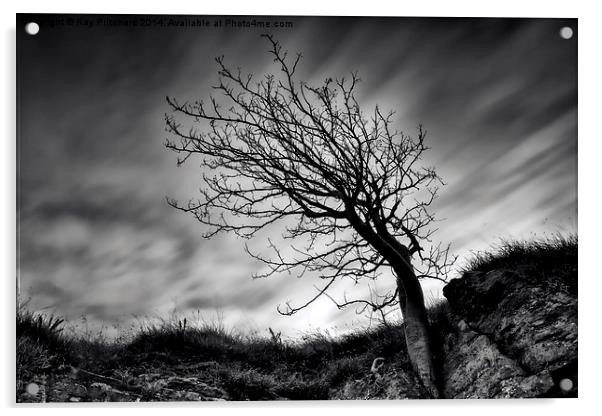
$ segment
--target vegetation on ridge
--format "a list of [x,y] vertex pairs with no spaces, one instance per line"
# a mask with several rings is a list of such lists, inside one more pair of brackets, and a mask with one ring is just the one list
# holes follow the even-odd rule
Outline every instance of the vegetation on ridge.
[[463,272],[486,272],[499,269],[507,269],[521,271],[523,275],[540,282],[545,281],[550,284],[561,284],[563,288],[576,296],[577,292],[577,280],[578,238],[576,234],[561,235],[556,234],[549,237],[530,241],[522,240],[508,241],[502,240],[500,244],[495,247],[491,251],[474,253],[463,268]]

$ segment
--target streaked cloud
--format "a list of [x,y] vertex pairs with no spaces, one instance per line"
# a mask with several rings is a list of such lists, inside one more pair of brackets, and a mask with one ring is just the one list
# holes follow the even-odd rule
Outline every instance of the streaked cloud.
[[[176,306],[181,311],[222,312],[226,323],[248,329],[272,327],[293,335],[316,327],[346,329],[360,322],[352,310],[338,311],[326,298],[290,319],[277,315],[276,306],[290,300],[298,304],[312,296],[319,281],[286,276],[253,280],[250,276],[262,267],[244,254],[244,242],[226,234],[209,241],[201,239],[202,225],[165,204],[165,195],[184,199],[195,196],[201,174],[193,164],[176,169],[175,156],[163,149],[165,94],[186,100],[206,97],[216,79],[214,56],[224,54],[227,61],[259,76],[274,69],[260,30],[94,28],[42,30],[39,36],[20,39],[19,167],[20,271],[23,289],[32,295],[32,307],[48,308],[71,319],[84,315],[99,324],[128,319],[131,315],[164,314]],[[274,32],[288,50],[304,53],[300,75],[313,83],[357,69],[363,81],[359,89],[362,103],[396,109],[399,126],[411,134],[419,122],[425,125],[432,149],[426,162],[434,164],[447,182],[434,209],[442,220],[437,238],[451,242],[461,257],[486,248],[502,237],[522,238],[544,233],[576,230],[576,156],[577,132],[576,37],[569,41],[559,38],[557,29],[570,24],[577,33],[576,19],[423,19],[293,18],[294,28]],[[367,287],[341,281],[335,293],[366,294]],[[436,297],[440,290],[438,283],[426,282],[425,291]],[[263,250],[266,238],[248,241],[251,249]],[[382,288],[394,282],[381,281]]]

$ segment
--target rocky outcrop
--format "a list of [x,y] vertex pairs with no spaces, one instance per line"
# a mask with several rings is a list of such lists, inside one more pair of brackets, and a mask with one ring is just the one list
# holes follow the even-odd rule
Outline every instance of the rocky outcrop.
[[555,279],[533,279],[520,271],[494,270],[487,272],[468,272],[460,279],[452,280],[444,289],[444,295],[448,300],[457,328],[444,347],[443,389],[445,397],[490,398],[577,396],[577,302],[576,295],[561,285],[554,284]]
[[555,386],[551,376],[547,369],[536,375],[530,375],[514,360],[502,353],[491,339],[487,336],[473,331],[463,320],[458,323],[458,331],[453,342],[445,352],[446,358],[443,371],[444,375],[444,384],[443,395],[447,398],[525,398],[542,396]]
[[[19,402],[126,402],[149,401],[228,401],[230,397],[226,391],[218,387],[210,385],[198,377],[169,375],[158,373],[146,373],[130,379],[125,383],[113,378],[99,375],[92,377],[92,373],[86,372],[85,377],[81,377],[77,374],[36,377],[19,396]],[[93,381],[95,377],[104,381]]]

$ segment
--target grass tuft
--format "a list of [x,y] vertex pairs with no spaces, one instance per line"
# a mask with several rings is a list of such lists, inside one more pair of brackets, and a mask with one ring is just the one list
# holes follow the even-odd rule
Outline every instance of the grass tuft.
[[16,332],[17,338],[29,337],[45,345],[55,349],[61,349],[65,347],[64,337],[59,336],[63,330],[64,320],[53,315],[46,315],[39,313],[33,313],[27,310],[27,302],[18,308],[16,316]]

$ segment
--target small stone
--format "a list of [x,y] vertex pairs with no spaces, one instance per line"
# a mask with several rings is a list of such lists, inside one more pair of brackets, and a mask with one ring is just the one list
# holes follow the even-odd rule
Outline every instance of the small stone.
[[198,393],[188,391],[190,392],[186,392],[184,396],[184,400],[189,401],[200,401],[202,400],[202,396]]
[[113,388],[105,383],[95,382],[96,383],[92,383],[91,386],[93,388],[97,388],[103,391],[109,391],[113,390]]

